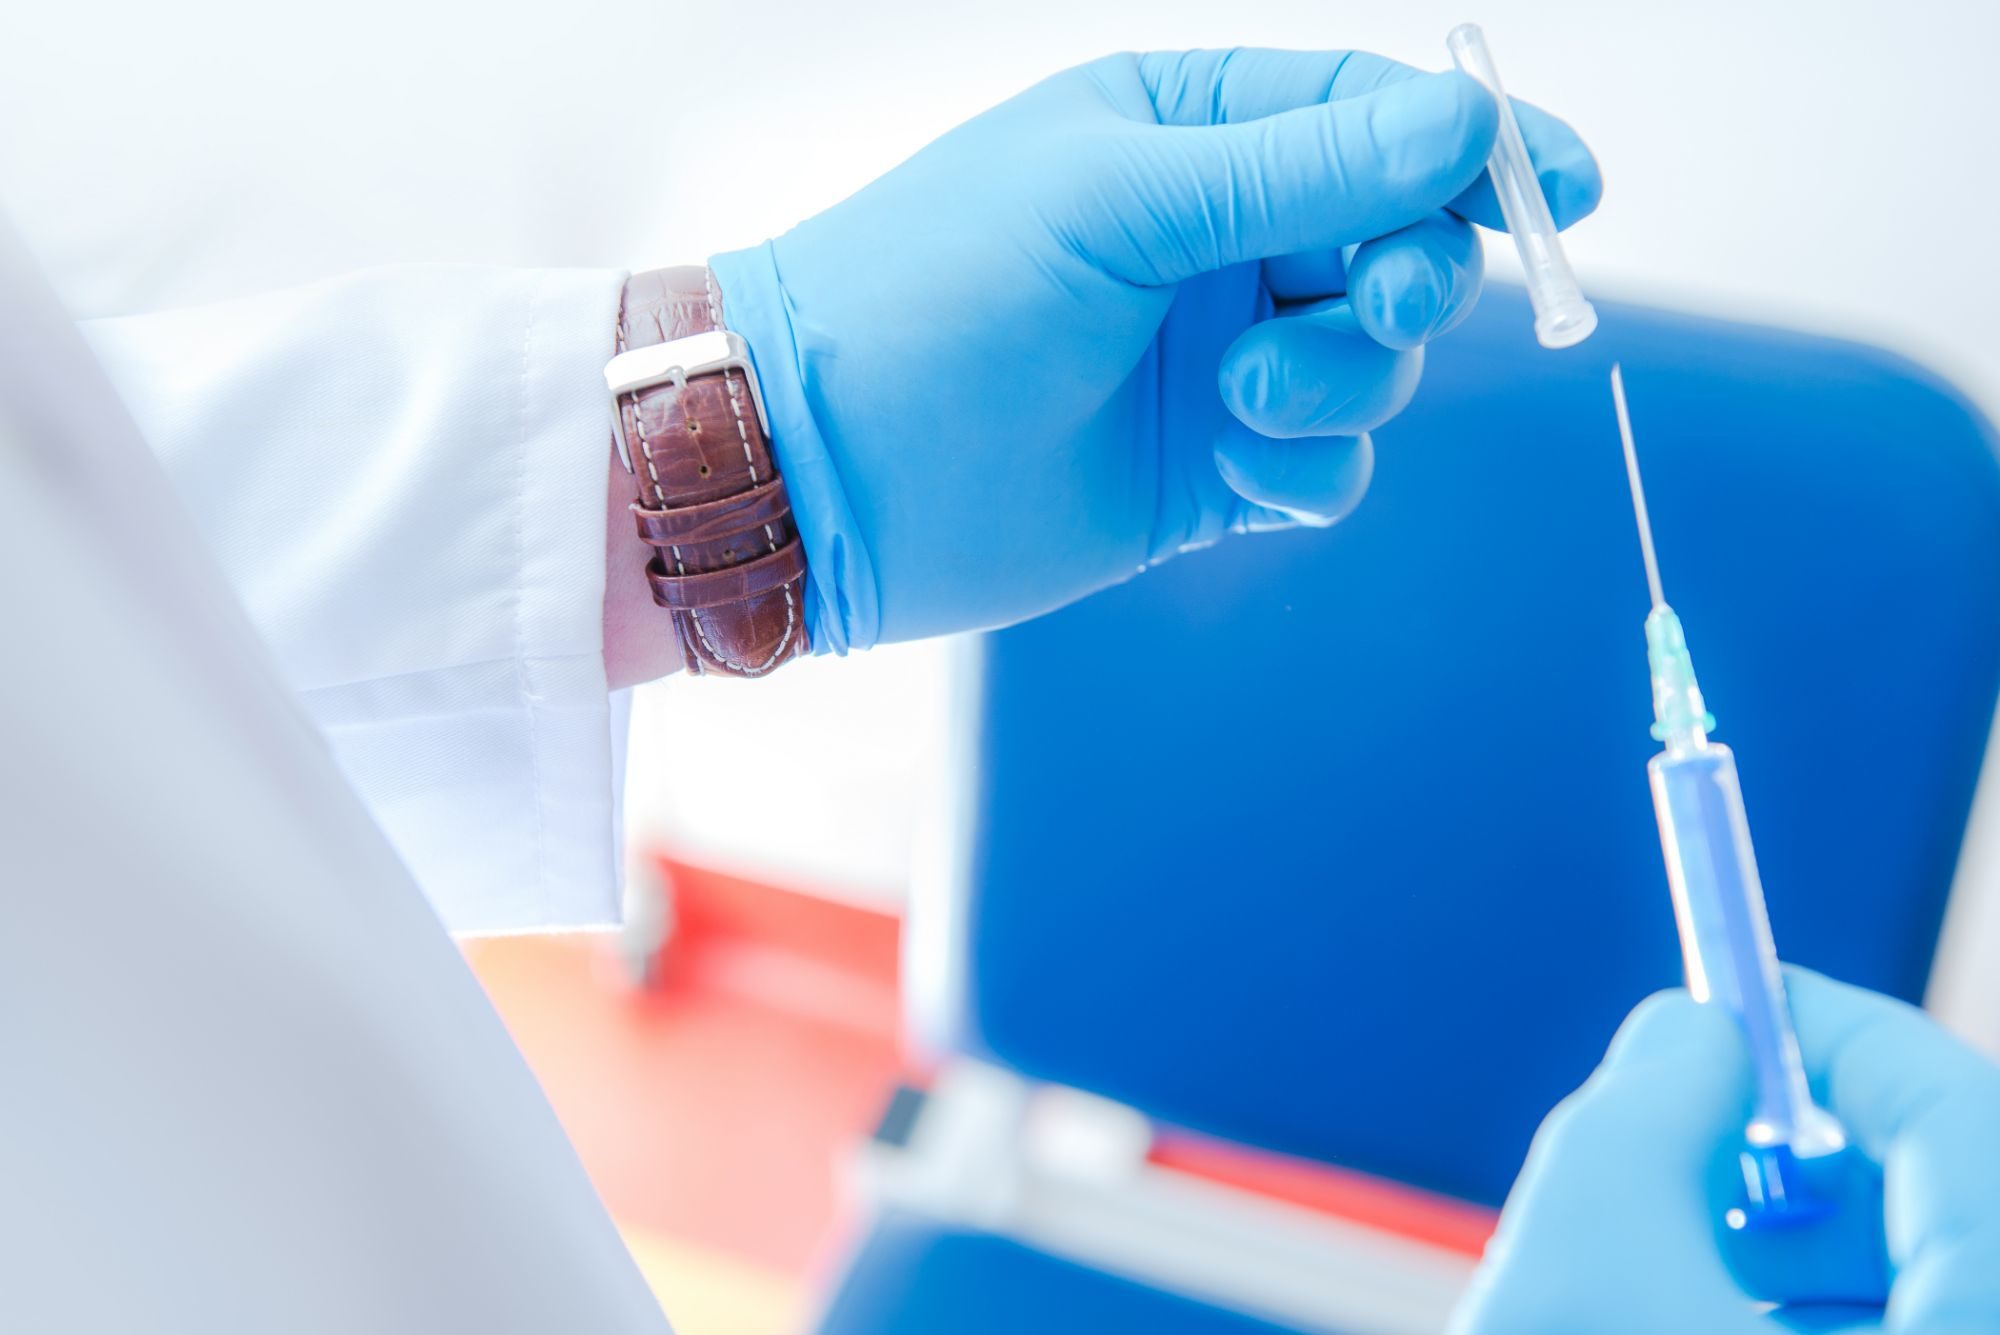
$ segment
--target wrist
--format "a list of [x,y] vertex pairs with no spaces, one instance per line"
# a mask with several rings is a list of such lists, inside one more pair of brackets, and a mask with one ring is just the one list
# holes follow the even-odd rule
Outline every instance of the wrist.
[[691,673],[760,677],[809,650],[804,551],[793,525],[790,496],[771,447],[757,377],[746,346],[725,324],[720,292],[706,268],[691,267],[634,274],[626,279],[611,356],[606,366],[616,459],[607,493],[607,562],[606,673],[615,686],[657,675],[677,662]]
[[607,684],[614,691],[680,672],[683,662],[671,635],[662,632],[662,611],[655,604],[644,572],[653,553],[638,535],[631,516],[634,491],[633,476],[625,468],[615,447],[607,448],[605,588],[603,614],[603,652]]
[[831,339],[793,309],[782,283],[774,243],[713,256],[709,264],[726,302],[727,324],[747,341],[760,380],[774,453],[788,486],[807,565],[806,617],[813,644],[817,650],[838,653],[873,647],[880,635],[879,593],[875,569],[834,458],[827,445],[809,387],[807,368],[837,354]]

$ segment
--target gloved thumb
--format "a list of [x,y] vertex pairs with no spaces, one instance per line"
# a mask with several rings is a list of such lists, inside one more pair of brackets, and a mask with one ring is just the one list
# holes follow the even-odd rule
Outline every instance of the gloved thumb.
[[1483,87],[1452,72],[1412,77],[1362,96],[1311,105],[1244,122],[1204,126],[1139,125],[1093,144],[1082,169],[1093,173],[1093,217],[1086,219],[1084,245],[1100,265],[1127,281],[1150,285],[1172,283],[1243,261],[1361,242],[1406,227],[1447,204],[1479,178],[1496,132],[1498,110]]
[[[1647,1228],[1672,1230],[1683,1220],[1702,1221],[1703,1238],[1710,1236],[1706,1221],[1718,1220],[1717,1199],[1732,1200],[1740,1189],[1738,1153],[1752,1107],[1752,1080],[1744,1042],[1735,1021],[1721,1006],[1698,1004],[1677,988],[1648,998],[1622,1025],[1594,1076],[1550,1117],[1538,1135],[1526,1172],[1545,1203],[1561,1196],[1572,1210],[1595,1198],[1608,1218],[1624,1218],[1633,1201],[1649,1202]],[[1719,1182],[1729,1189],[1720,1195],[1710,1189]]]
[[1699,1005],[1678,990],[1651,998],[1628,1019],[1596,1074],[1544,1122],[1467,1299],[1451,1329],[1455,1335],[1526,1335],[1578,1329],[1581,1314],[1616,1314],[1620,1331],[1741,1335],[1766,1330],[1729,1272],[1719,1248],[1720,1212],[1713,1203],[1737,1188],[1737,1147],[1750,1112],[1751,1085],[1747,1059],[1732,1019],[1717,1006]]

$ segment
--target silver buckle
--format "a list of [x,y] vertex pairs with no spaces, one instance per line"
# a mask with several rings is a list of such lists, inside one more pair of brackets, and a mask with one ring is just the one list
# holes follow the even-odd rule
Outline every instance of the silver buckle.
[[688,378],[733,369],[741,372],[748,386],[758,422],[768,440],[770,434],[761,389],[744,339],[733,331],[715,330],[627,351],[612,358],[604,367],[620,461],[629,474],[637,471],[626,433],[620,401],[621,397],[670,382],[685,394]]

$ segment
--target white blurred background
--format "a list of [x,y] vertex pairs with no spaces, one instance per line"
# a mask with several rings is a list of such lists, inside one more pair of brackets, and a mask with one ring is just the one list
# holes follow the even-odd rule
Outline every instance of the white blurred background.
[[[1595,147],[1609,184],[1603,210],[1573,233],[1571,255],[1592,292],[1847,335],[1902,351],[1946,373],[1991,411],[2000,410],[1999,247],[1983,238],[2000,196],[1993,178],[2000,7],[1988,0],[1758,4],[1732,0],[1452,0],[1015,0],[1011,3],[610,0],[348,0],[330,7],[250,0],[69,4],[11,0],[0,17],[0,194],[80,315],[134,312],[265,290],[373,263],[420,260],[637,268],[696,259],[770,235],[849,192],[951,125],[1056,69],[1117,49],[1246,44],[1367,48],[1441,68],[1445,32],[1466,18],[1484,23],[1511,91],[1567,116]],[[918,646],[800,667],[767,686],[675,682],[642,702],[635,740],[635,821],[698,860],[875,900],[897,897],[943,722],[942,649]],[[711,774],[746,734],[793,757],[781,791],[752,824],[717,799],[748,781],[674,782],[662,758],[699,752]]]

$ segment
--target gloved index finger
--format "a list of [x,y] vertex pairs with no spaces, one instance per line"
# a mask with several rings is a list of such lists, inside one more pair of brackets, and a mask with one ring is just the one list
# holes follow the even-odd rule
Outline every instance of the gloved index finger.
[[1826,1105],[1866,1155],[1882,1166],[1886,1237],[1896,1273],[1888,1306],[1892,1331],[1951,1332],[2000,1329],[2000,1145],[1994,1142],[2000,1122],[2000,1068],[1957,1040],[1912,1006],[1794,968],[1786,976],[1804,1063]]
[[1114,274],[1147,285],[1178,281],[1248,260],[1334,247],[1385,235],[1436,211],[1471,185],[1488,156],[1497,120],[1492,100],[1476,82],[1455,72],[1407,80],[1360,98],[1311,105],[1245,123],[1192,128],[1143,125],[1093,140],[1086,151],[1095,155],[1089,206],[1077,214],[1076,244]]
[[1358,96],[1420,73],[1416,68],[1369,53],[1354,51],[1298,51],[1251,48],[1145,53],[1138,58],[1139,74],[1161,125],[1202,126],[1240,123],[1334,100]]
[[[1550,212],[1558,228],[1567,228],[1593,212],[1602,198],[1603,184],[1598,164],[1580,136],[1562,120],[1533,105],[1510,97],[1515,116]],[[1507,230],[1489,174],[1482,173],[1470,188],[1448,205],[1451,211],[1466,220],[1494,230]]]
[[[1239,48],[1227,50],[1146,53],[1139,57],[1139,73],[1161,125],[1202,126],[1242,123],[1325,102],[1357,98],[1426,73],[1400,61],[1362,51],[1311,52]],[[1604,184],[1597,163],[1580,136],[1567,123],[1534,105],[1509,98],[1556,225],[1564,229],[1592,213],[1601,199]],[[1458,216],[1493,230],[1506,230],[1489,178],[1483,174],[1449,206]]]
[[1959,1098],[1991,1098],[1993,1116],[2000,1120],[2000,1069],[1907,1003],[1835,981],[1808,970],[1788,966],[1786,978],[1802,1055],[1813,1083],[1856,1143],[1878,1161],[1940,1103]]

